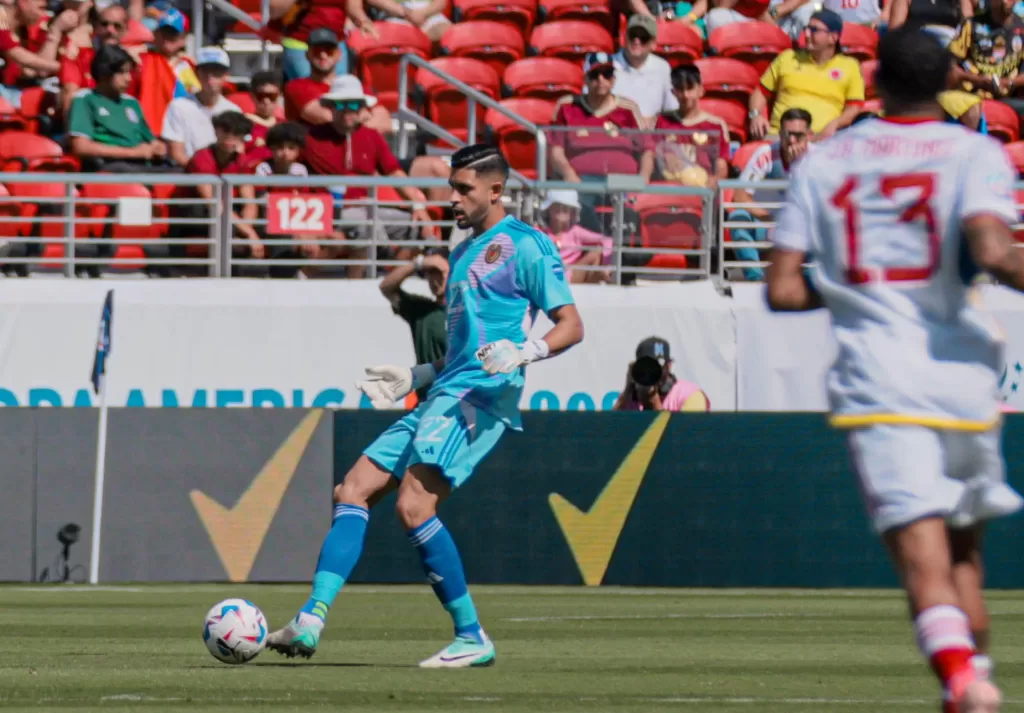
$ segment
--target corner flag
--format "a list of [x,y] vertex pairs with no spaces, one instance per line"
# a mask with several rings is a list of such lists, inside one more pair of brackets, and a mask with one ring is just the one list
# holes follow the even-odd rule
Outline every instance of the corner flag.
[[106,361],[111,352],[111,333],[113,313],[113,289],[107,292],[102,311],[100,320],[91,379],[94,388],[94,392],[98,394],[100,390],[100,379],[106,372]]

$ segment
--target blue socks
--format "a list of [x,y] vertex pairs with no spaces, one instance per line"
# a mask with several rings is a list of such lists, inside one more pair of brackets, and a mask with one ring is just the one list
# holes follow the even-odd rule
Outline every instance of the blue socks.
[[450,534],[436,516],[408,533],[409,540],[420,554],[427,577],[435,593],[453,620],[456,635],[474,639],[483,644],[483,633],[472,598],[469,594],[459,553]]
[[369,512],[365,507],[343,504],[336,504],[332,528],[326,537],[317,563],[311,596],[299,612],[313,615],[324,622],[331,605],[357,563],[361,554],[368,522]]

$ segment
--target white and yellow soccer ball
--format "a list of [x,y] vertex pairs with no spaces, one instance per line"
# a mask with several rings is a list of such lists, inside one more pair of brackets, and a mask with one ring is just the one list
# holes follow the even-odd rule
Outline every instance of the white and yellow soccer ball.
[[226,599],[212,607],[206,615],[203,630],[203,639],[209,652],[219,661],[229,664],[243,664],[255,658],[264,648],[268,630],[266,618],[259,608],[250,601],[242,599]]

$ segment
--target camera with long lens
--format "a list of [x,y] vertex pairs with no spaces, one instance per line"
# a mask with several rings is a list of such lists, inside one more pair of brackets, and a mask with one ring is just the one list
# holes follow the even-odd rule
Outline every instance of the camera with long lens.
[[631,369],[631,376],[634,383],[638,386],[646,389],[650,389],[658,385],[663,376],[663,366],[658,360],[652,357],[645,356],[636,359]]

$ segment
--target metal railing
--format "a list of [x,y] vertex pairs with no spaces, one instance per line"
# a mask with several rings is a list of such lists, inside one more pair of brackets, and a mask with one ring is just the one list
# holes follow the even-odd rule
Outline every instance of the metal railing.
[[[768,264],[763,253],[772,247],[769,237],[771,229],[775,226],[775,215],[784,203],[780,201],[736,201],[734,196],[732,200],[719,200],[718,227],[718,263],[725,279],[730,279],[732,270],[741,271],[747,280],[763,279],[763,270]],[[756,192],[777,191],[781,200],[788,186],[788,180],[745,181],[729,180],[720,182],[719,187],[721,191],[736,190],[744,191],[756,198]],[[751,211],[767,212],[771,215],[762,219],[736,215],[741,211]],[[744,234],[754,239],[737,239]],[[733,259],[728,259],[728,250],[733,254]],[[753,260],[749,251],[753,251]]]
[[262,29],[270,20],[270,0],[261,0],[261,18],[258,22],[247,13],[243,11],[227,0],[192,0],[192,12],[193,42],[195,46],[191,55],[195,56],[195,51],[203,45],[204,25],[204,7],[207,3],[217,10],[222,12],[252,29],[259,37],[261,42],[260,61],[260,69],[267,70],[270,66],[269,42],[260,33]]
[[[412,54],[406,54],[401,57],[399,72],[399,94],[397,116],[399,121],[398,142],[399,158],[406,158],[409,150],[408,123],[457,147],[477,143],[479,136],[477,105],[494,110],[520,125],[534,136],[536,141],[536,161],[537,181],[544,182],[547,177],[548,142],[544,129],[509,110],[498,102],[446,72],[432,65],[429,61]],[[467,140],[463,141],[443,127],[428,119],[409,103],[410,64],[420,71],[429,72],[465,95],[467,100]],[[513,170],[513,175],[525,184],[532,183],[531,179]]]

